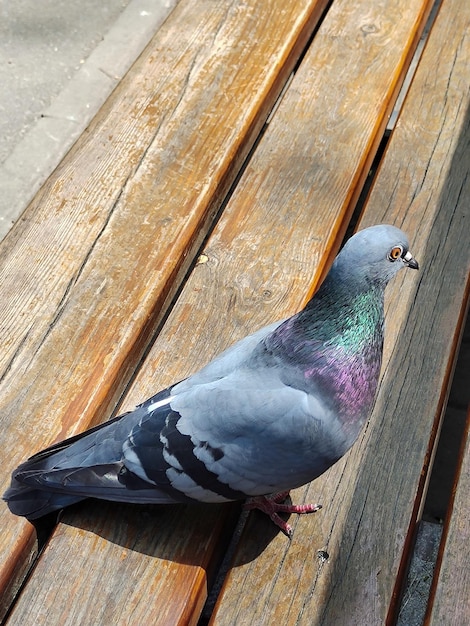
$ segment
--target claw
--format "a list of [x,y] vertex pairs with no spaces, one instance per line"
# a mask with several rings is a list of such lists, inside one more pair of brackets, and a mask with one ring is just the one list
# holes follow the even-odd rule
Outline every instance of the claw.
[[288,490],[280,493],[267,496],[261,496],[253,497],[247,500],[244,506],[244,510],[249,510],[258,509],[267,514],[274,523],[286,534],[288,538],[291,538],[293,533],[292,527],[279,516],[278,513],[290,513],[303,514],[316,512],[323,507],[319,504],[305,504],[299,505],[285,504],[284,502],[289,494]]

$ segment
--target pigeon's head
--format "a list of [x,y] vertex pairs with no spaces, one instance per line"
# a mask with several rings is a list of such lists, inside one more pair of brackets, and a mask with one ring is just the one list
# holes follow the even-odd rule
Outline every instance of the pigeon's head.
[[361,230],[348,240],[335,261],[334,267],[343,278],[347,278],[386,285],[389,281],[401,268],[408,267],[414,269],[419,269],[417,261],[412,257],[406,235],[399,229],[390,225],[378,225]]

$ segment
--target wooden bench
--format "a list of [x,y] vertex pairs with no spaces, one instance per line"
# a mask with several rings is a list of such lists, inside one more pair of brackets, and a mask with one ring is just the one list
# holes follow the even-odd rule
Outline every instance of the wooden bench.
[[468,547],[470,543],[470,521],[468,513],[468,496],[470,488],[470,408],[469,408],[464,436],[462,442],[456,478],[448,513],[444,526],[444,531],[439,553],[425,621],[426,626],[438,626],[445,623],[451,626],[459,626],[467,622],[470,614],[470,575],[468,565]]
[[[0,417],[5,489],[11,469],[36,450],[129,408],[162,387],[194,371],[237,338],[298,309],[318,284],[342,241],[384,135],[385,127],[432,5],[430,1],[313,1],[203,1],[182,0],[0,247],[1,293]],[[422,269],[417,276],[400,276],[389,289],[387,304],[388,338],[380,390],[370,424],[349,454],[319,480],[292,493],[293,501],[318,500],[325,506],[319,514],[290,520],[296,530],[291,543],[260,515],[249,514],[211,618],[211,624],[380,624],[393,622],[435,447],[469,295],[468,160],[468,8],[465,0],[444,0],[360,217],[360,226],[390,221],[407,231]],[[1,607],[7,624],[196,624],[237,525],[240,505],[135,507],[89,501],[66,510],[39,556],[33,527],[1,506],[0,569]],[[285,84],[283,97],[266,127],[265,122]],[[438,584],[433,595],[434,607],[441,592]]]

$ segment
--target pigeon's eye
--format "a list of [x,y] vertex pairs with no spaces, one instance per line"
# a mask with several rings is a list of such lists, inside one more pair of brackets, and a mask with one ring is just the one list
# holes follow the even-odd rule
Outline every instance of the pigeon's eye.
[[390,251],[388,257],[390,261],[394,261],[401,257],[403,253],[403,248],[400,246],[394,246]]

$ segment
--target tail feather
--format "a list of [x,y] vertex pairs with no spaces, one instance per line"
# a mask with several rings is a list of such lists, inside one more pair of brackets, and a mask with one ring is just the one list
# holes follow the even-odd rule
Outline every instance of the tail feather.
[[55,511],[58,511],[85,498],[79,496],[75,496],[37,489],[21,483],[14,479],[12,479],[11,487],[5,493],[3,497],[12,513],[19,516],[23,516],[30,520],[35,520]]
[[144,481],[127,470],[121,471],[122,467],[121,463],[89,467],[68,468],[64,470],[42,470],[38,468],[31,469],[26,462],[13,473],[11,485],[4,494],[3,497],[12,513],[34,520],[87,498],[95,498],[113,501],[132,503],[174,503],[184,501],[184,496],[177,499],[154,485]]
[[96,498],[111,501],[134,503],[174,503],[186,499],[183,495],[177,499],[165,490],[165,485],[157,486],[153,483],[145,481],[126,468],[121,460],[122,444],[108,437],[105,428],[109,423],[55,445],[33,456],[13,470],[11,484],[3,496],[10,510],[14,514],[34,520],[87,498]]
[[130,414],[126,413],[88,430],[53,445],[39,452],[17,467],[13,472],[10,486],[2,496],[12,513],[33,520],[62,509],[93,495],[84,489],[80,492],[68,489],[66,483],[59,485],[60,472],[72,474],[74,470],[87,470],[90,463],[97,462],[96,456],[103,456],[110,463],[119,459],[122,444],[119,440],[119,424],[126,432],[125,418]]
[[120,415],[87,431],[55,444],[31,457],[13,471],[10,485],[3,497],[12,513],[34,520],[84,499],[93,498],[132,503],[171,503],[190,500],[183,495],[179,496],[166,479],[157,485],[155,479],[147,481],[132,472],[123,462],[123,444],[142,417],[148,417],[148,405],[159,404],[151,413],[154,429],[158,430],[163,427],[169,408],[160,402],[169,396],[169,390],[164,390],[129,413]]

